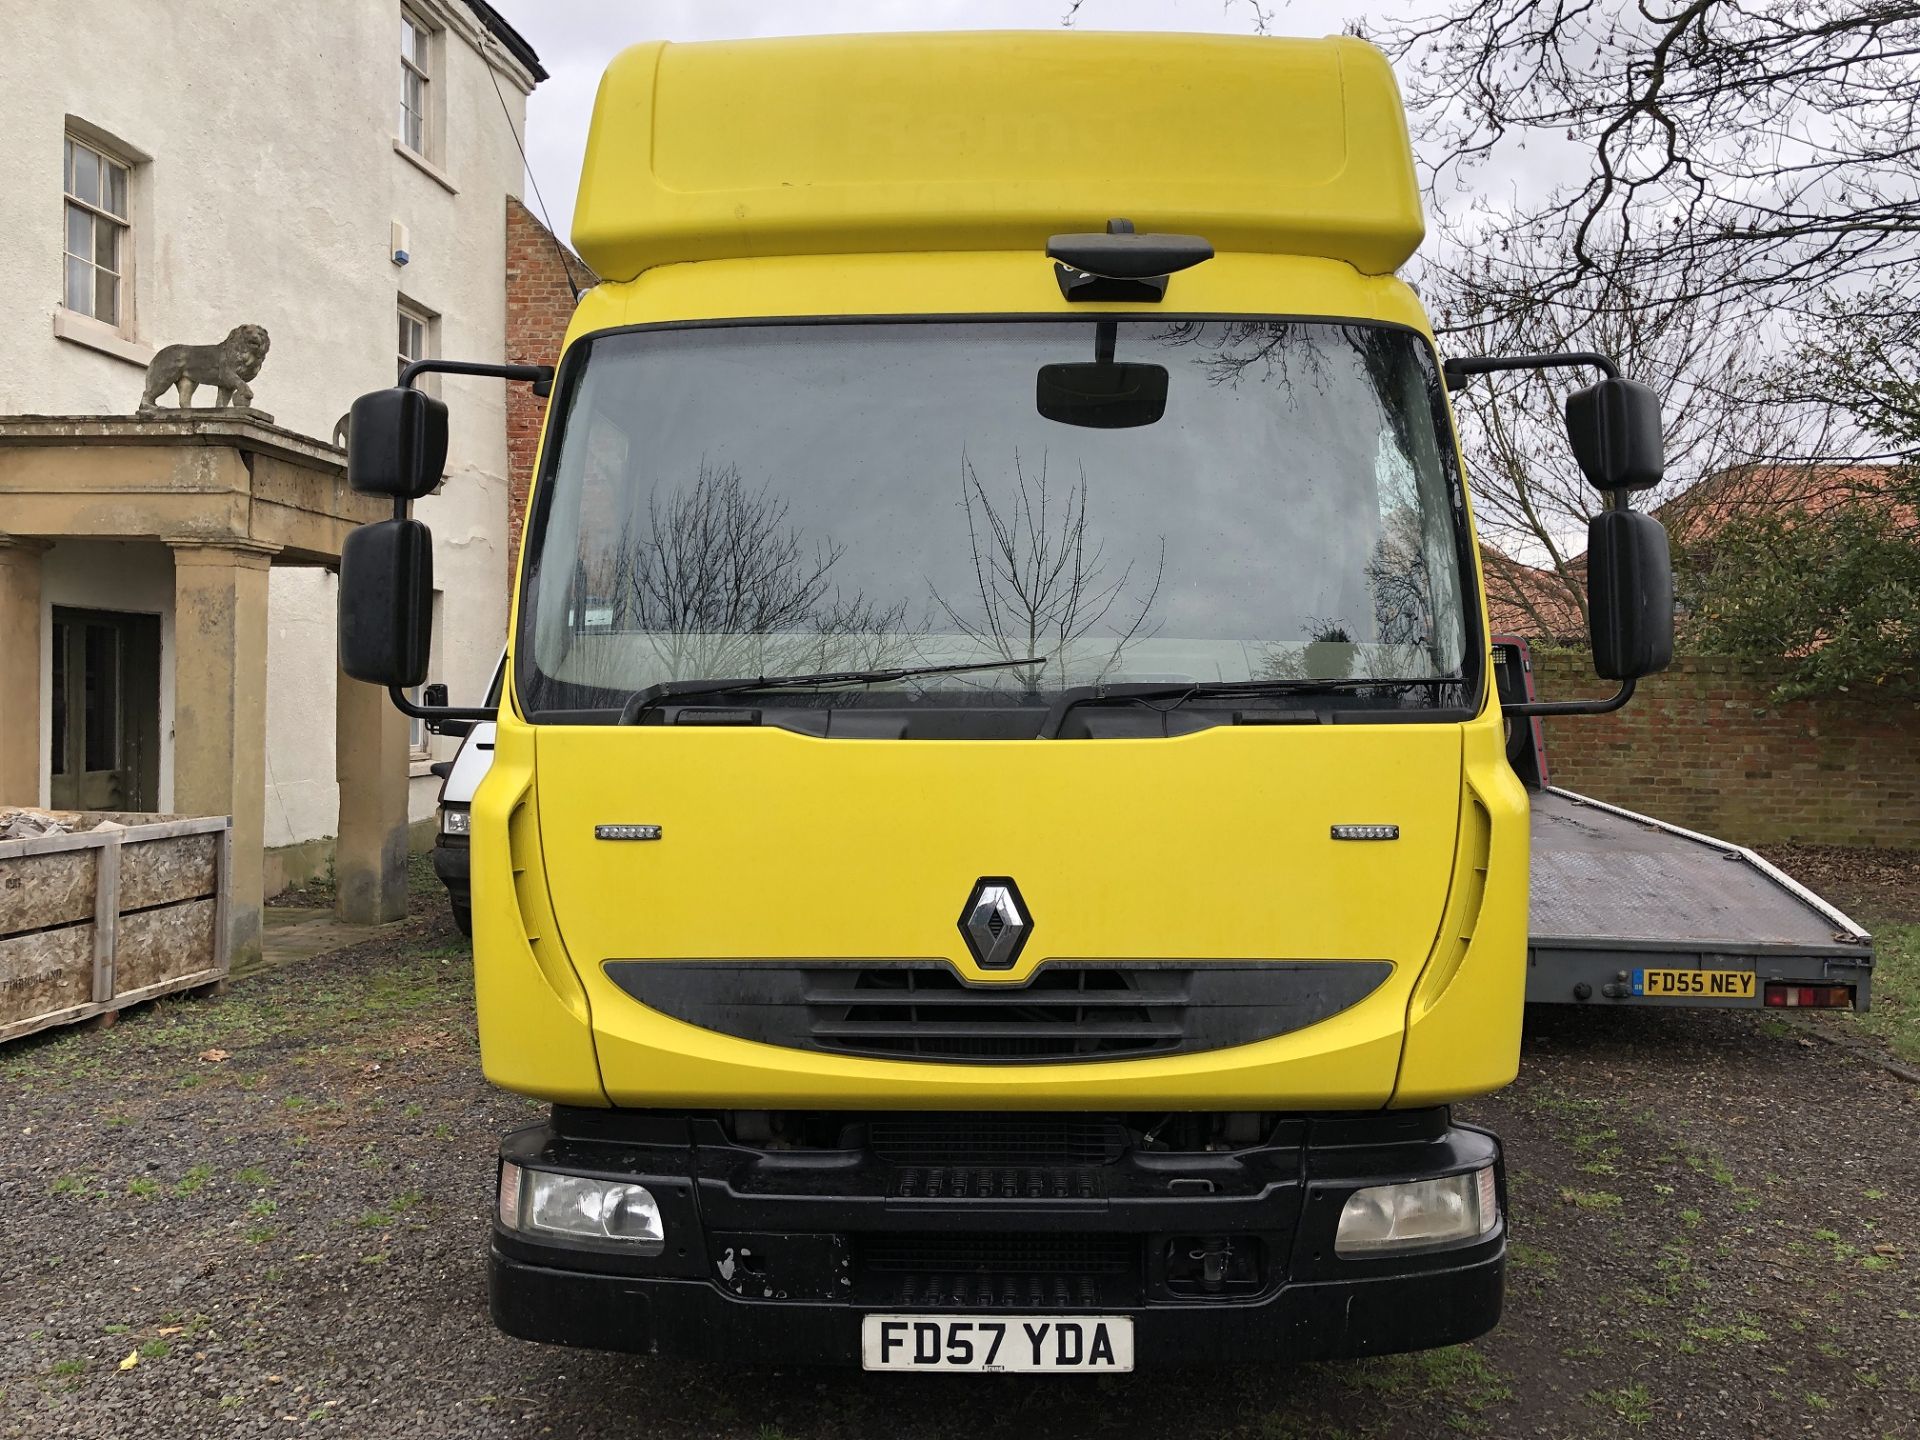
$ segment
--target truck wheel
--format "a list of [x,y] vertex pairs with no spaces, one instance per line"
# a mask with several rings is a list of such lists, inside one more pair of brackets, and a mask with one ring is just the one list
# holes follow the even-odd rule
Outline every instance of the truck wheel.
[[470,903],[450,902],[452,917],[457,928],[464,937],[472,938],[472,920]]

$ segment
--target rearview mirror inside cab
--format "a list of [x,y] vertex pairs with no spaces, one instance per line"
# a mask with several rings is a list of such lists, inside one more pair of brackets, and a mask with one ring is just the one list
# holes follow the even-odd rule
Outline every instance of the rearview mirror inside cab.
[[356,399],[351,407],[348,436],[348,481],[355,491],[413,500],[431,493],[444,475],[448,445],[448,410],[444,403],[417,390],[397,387],[369,392]]
[[1036,377],[1036,407],[1042,416],[1055,422],[1087,428],[1131,428],[1152,425],[1161,419],[1166,408],[1169,378],[1167,369],[1154,363],[1106,361],[1042,365]]
[[1599,490],[1642,490],[1657,484],[1664,472],[1664,451],[1660,405],[1656,394],[1643,383],[1612,376],[1568,395],[1564,417],[1572,449],[1587,480]]
[[396,519],[357,526],[343,541],[339,574],[338,651],[341,668],[351,678],[378,686],[407,688],[424,683],[428,669],[431,635],[432,558],[431,537],[426,525],[411,519]]
[[1618,509],[1600,512],[1590,520],[1588,555],[1589,627],[1595,672],[1602,678],[1618,680],[1634,679],[1666,669],[1673,655],[1674,607],[1668,534],[1658,520],[1641,512]]

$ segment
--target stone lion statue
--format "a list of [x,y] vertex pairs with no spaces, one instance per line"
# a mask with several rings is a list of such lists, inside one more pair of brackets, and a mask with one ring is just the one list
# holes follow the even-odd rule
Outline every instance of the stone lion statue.
[[140,412],[158,411],[157,397],[165,388],[175,388],[180,409],[190,408],[193,393],[199,385],[217,387],[219,406],[250,405],[254,396],[248,383],[261,369],[270,345],[268,333],[262,326],[241,323],[217,344],[201,345],[174,344],[161,349],[149,364],[144,392],[138,408]]

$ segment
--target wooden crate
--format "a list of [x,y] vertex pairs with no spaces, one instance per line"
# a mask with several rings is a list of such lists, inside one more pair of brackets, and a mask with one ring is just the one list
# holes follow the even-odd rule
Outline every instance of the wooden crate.
[[110,819],[119,827],[0,841],[0,1043],[53,1026],[90,1019],[154,997],[223,981],[228,972],[227,923],[231,884],[231,831],[228,817],[182,818],[141,814],[47,812],[71,823],[91,825]]

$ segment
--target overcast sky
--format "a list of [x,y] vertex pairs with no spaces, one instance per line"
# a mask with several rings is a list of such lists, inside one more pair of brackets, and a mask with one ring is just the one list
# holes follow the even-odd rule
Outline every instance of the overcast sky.
[[[599,79],[610,58],[625,46],[647,39],[692,40],[893,30],[1059,28],[1068,0],[771,0],[491,0],[536,49],[551,78],[537,88],[529,103],[527,146],[532,174],[558,234],[567,237],[591,110]],[[1255,28],[1247,0],[1087,0],[1074,24],[1080,29],[1208,31],[1245,34]],[[1265,0],[1273,34],[1315,36],[1337,33],[1345,20],[1369,8],[1359,0]],[[530,186],[527,203],[539,209]]]

